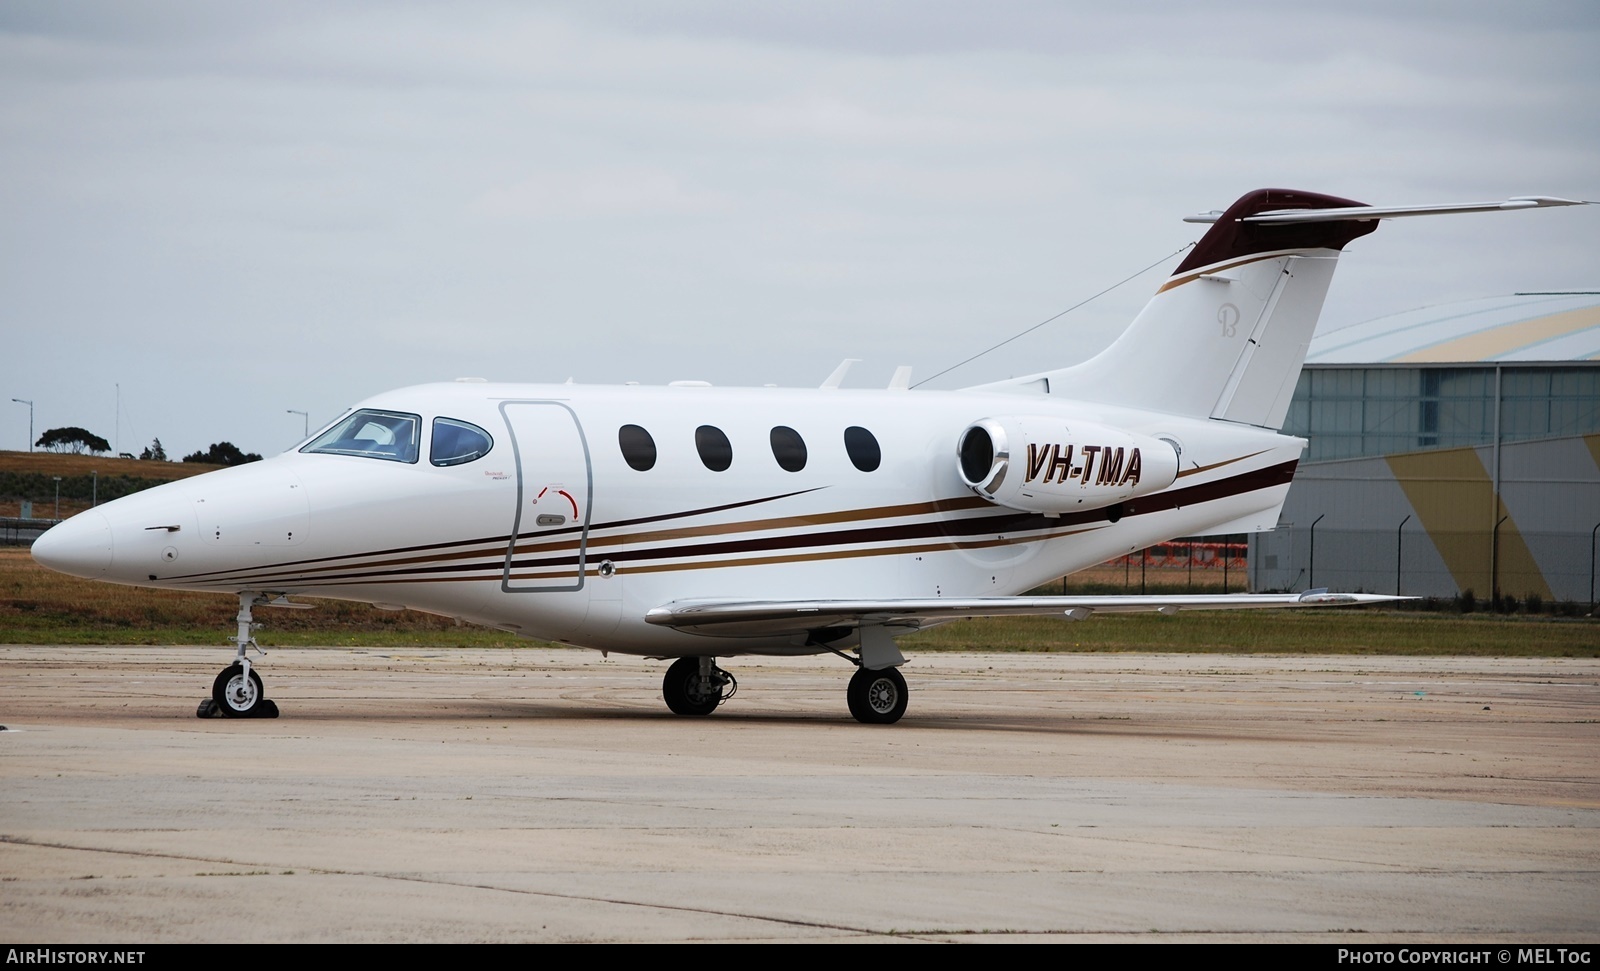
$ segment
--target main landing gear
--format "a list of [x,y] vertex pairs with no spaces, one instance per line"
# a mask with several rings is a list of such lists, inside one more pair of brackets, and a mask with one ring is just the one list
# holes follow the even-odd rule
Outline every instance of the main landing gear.
[[847,703],[852,716],[863,724],[894,724],[905,714],[908,702],[907,684],[897,668],[906,661],[897,647],[889,629],[881,625],[865,624],[858,629],[859,646],[858,657],[840,654],[858,667],[847,688]]
[[279,713],[276,703],[265,697],[261,678],[252,667],[247,651],[253,647],[261,656],[265,654],[253,638],[253,631],[258,625],[252,621],[252,606],[268,603],[267,598],[248,592],[239,594],[240,608],[237,618],[237,635],[229,639],[237,645],[235,663],[221,671],[213,683],[212,696],[198,704],[196,717],[277,718]]
[[891,667],[880,670],[870,670],[863,666],[858,668],[847,687],[847,703],[852,716],[864,724],[893,724],[905,714],[908,702],[908,690],[905,680],[896,667]]
[[679,715],[702,716],[711,714],[722,703],[733,696],[737,689],[737,682],[731,674],[717,666],[713,657],[685,657],[677,659],[668,669],[663,680],[663,695],[670,710]]
[[[704,716],[713,713],[719,705],[733,696],[737,689],[737,682],[731,674],[717,666],[712,657],[684,657],[672,662],[663,678],[663,695],[670,710],[679,715]],[[858,659],[850,655],[836,652],[858,666],[847,687],[847,702],[850,713],[858,721],[865,724],[892,724],[899,721],[907,710],[908,692],[906,681],[895,666],[870,670]]]

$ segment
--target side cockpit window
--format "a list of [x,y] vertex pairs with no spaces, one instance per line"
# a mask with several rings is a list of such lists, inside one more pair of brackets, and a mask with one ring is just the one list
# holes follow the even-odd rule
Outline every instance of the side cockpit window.
[[301,449],[301,453],[315,453],[353,456],[409,463],[414,463],[418,460],[420,419],[418,415],[365,409],[353,413]]
[[487,454],[493,446],[493,440],[485,430],[475,425],[451,418],[440,417],[434,419],[430,451],[430,463],[436,466],[453,466],[469,463]]

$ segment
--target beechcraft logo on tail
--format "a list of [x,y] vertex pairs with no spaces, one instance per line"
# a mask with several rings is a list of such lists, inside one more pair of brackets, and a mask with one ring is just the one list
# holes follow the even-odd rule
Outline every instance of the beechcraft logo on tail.
[[1075,445],[1055,443],[1044,445],[1029,442],[1026,481],[1063,484],[1069,477],[1078,479],[1083,485],[1093,484],[1117,487],[1139,483],[1142,465],[1139,447],[1130,448],[1087,445],[1078,450],[1082,463],[1079,467],[1073,465]]

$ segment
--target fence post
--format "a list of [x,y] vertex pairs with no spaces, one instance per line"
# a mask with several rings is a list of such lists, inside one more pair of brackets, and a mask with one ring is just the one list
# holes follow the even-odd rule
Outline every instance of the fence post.
[[1224,596],[1229,592],[1229,583],[1228,578],[1230,554],[1229,543],[1229,537],[1224,536],[1221,543],[1224,567]]
[[1501,597],[1498,579],[1498,531],[1501,525],[1509,518],[1509,514],[1500,518],[1495,524],[1492,531],[1491,564],[1492,610],[1499,613],[1501,607]]
[[1401,522],[1397,530],[1396,580],[1395,595],[1400,597],[1401,593],[1401,583],[1403,528],[1407,521],[1413,516],[1409,513]]
[[1308,580],[1308,589],[1316,589],[1314,568],[1315,552],[1315,530],[1317,525],[1326,514],[1320,514],[1312,523],[1310,527],[1309,575]]
[[1596,603],[1595,593],[1596,581],[1596,533],[1600,531],[1600,523],[1597,523],[1591,533],[1591,569],[1590,598],[1591,614],[1595,613]]

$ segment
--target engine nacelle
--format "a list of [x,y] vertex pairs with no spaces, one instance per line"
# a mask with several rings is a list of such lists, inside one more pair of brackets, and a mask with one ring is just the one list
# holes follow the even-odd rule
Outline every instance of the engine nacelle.
[[1096,423],[1035,416],[1004,416],[976,421],[963,432],[958,442],[958,467],[962,480],[981,496],[1001,506],[1052,515],[1104,507],[1168,488],[1176,479],[1179,462],[1177,447],[1171,442]]

